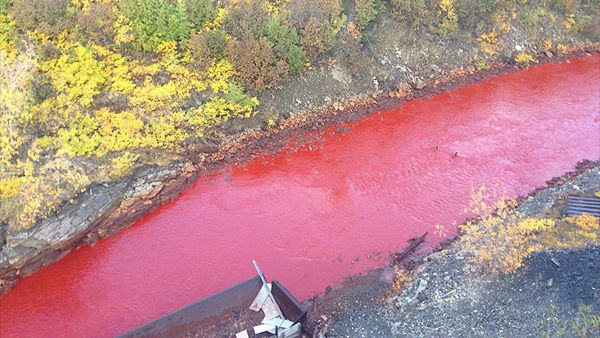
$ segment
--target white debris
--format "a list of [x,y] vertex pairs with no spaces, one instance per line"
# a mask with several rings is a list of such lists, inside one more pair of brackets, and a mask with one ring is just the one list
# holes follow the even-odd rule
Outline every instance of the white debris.
[[268,283],[267,283],[255,260],[253,262],[263,283],[263,285],[252,303],[250,307],[251,310],[256,311],[262,310],[265,315],[265,317],[260,325],[254,326],[254,330],[255,334],[267,332],[277,335],[274,338],[295,338],[300,336],[301,328],[301,323],[294,324],[292,321],[286,319],[277,302],[277,301],[271,292],[272,286]]
[[249,338],[249,336],[246,330],[243,330],[243,331],[236,333],[236,338]]
[[279,318],[281,317],[274,318],[268,319],[270,318],[265,317],[262,322],[262,324],[274,325],[278,327],[280,327],[286,329],[292,326],[294,322],[288,321],[290,320]]
[[265,332],[276,329],[276,326],[272,325],[263,324],[256,326],[253,328],[256,335],[257,334],[263,333]]
[[287,329],[283,330],[279,332],[278,333],[276,337],[279,338],[292,338],[299,337],[301,332],[301,328],[300,323],[298,323]]
[[277,310],[276,304],[274,302],[270,297],[268,297],[263,304],[261,309],[264,313],[266,317],[270,319],[279,317],[280,316]]
[[260,310],[265,302],[269,297],[269,291],[271,288],[271,284],[266,284],[269,289],[268,289],[263,285],[261,288],[259,292],[250,306],[250,309],[256,312],[260,311]]

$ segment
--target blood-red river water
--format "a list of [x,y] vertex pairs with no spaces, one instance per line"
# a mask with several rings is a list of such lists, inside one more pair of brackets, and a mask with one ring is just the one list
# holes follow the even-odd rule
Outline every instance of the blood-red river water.
[[376,253],[382,257],[405,246],[408,239],[429,231],[432,244],[443,238],[433,234],[435,224],[444,224],[449,235],[456,230],[451,223],[465,218],[461,211],[468,203],[471,186],[503,184],[511,196],[527,193],[547,180],[572,169],[579,159],[600,159],[600,55],[537,67],[492,79],[423,101],[411,101],[400,109],[379,113],[349,126],[349,133],[327,133],[323,143],[275,158],[262,158],[223,174],[201,179],[178,199],[157,209],[123,232],[92,247],[82,247],[48,268],[19,282],[0,302],[0,337],[107,337],[117,335],[255,275],[252,259],[256,259],[267,277],[278,279],[299,299],[304,299],[351,275],[382,264]]

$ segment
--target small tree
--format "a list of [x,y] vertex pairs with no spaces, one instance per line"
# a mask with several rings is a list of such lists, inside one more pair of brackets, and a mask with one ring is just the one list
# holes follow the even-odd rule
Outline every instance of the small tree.
[[190,39],[189,48],[194,58],[194,62],[202,71],[206,71],[213,61],[218,61],[226,57],[227,39],[225,31],[221,29],[212,29],[194,33]]
[[32,85],[32,77],[37,66],[34,51],[30,49],[14,57],[9,56],[5,51],[0,49],[0,152],[0,164],[2,164],[4,169],[10,168],[13,162],[13,157],[18,154],[19,149],[23,143],[27,141],[27,132],[26,128],[27,122],[31,120],[30,107],[32,103],[33,90]]
[[299,44],[306,53],[309,58],[314,58],[331,49],[335,43],[335,36],[341,27],[346,18],[342,14],[341,0],[291,0],[287,7],[289,14],[289,21],[291,25],[297,29],[300,37]]

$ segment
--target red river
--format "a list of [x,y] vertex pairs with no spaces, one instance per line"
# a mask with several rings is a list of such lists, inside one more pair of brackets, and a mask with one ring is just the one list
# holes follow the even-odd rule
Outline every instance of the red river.
[[262,158],[221,175],[202,179],[175,201],[159,208],[123,232],[92,247],[82,247],[48,268],[23,280],[0,300],[0,337],[109,337],[119,334],[255,275],[251,259],[256,259],[267,276],[281,281],[298,298],[303,299],[316,293],[348,276],[382,264],[370,254],[381,250],[383,256],[406,245],[406,240],[428,231],[433,242],[442,240],[433,234],[434,224],[445,224],[451,234],[451,220],[463,221],[460,211],[467,205],[471,186],[503,184],[510,195],[524,194],[571,169],[579,159],[600,159],[600,54],[590,57],[537,67],[492,79],[423,101],[411,101],[400,109],[376,114],[352,125],[346,135],[328,133],[321,145],[274,158]]

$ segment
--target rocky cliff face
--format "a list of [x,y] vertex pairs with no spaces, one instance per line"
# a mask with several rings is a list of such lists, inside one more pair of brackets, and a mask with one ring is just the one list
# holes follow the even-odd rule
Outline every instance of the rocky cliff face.
[[20,278],[31,274],[63,257],[73,249],[83,244],[94,244],[98,239],[113,235],[159,205],[174,199],[193,182],[189,180],[196,168],[191,163],[170,165],[163,168],[149,168],[138,173],[134,176],[115,183],[92,187],[73,204],[69,205],[56,214],[45,220],[38,222],[33,228],[20,232],[7,231],[5,238],[5,242],[0,253],[0,293],[5,292]]

